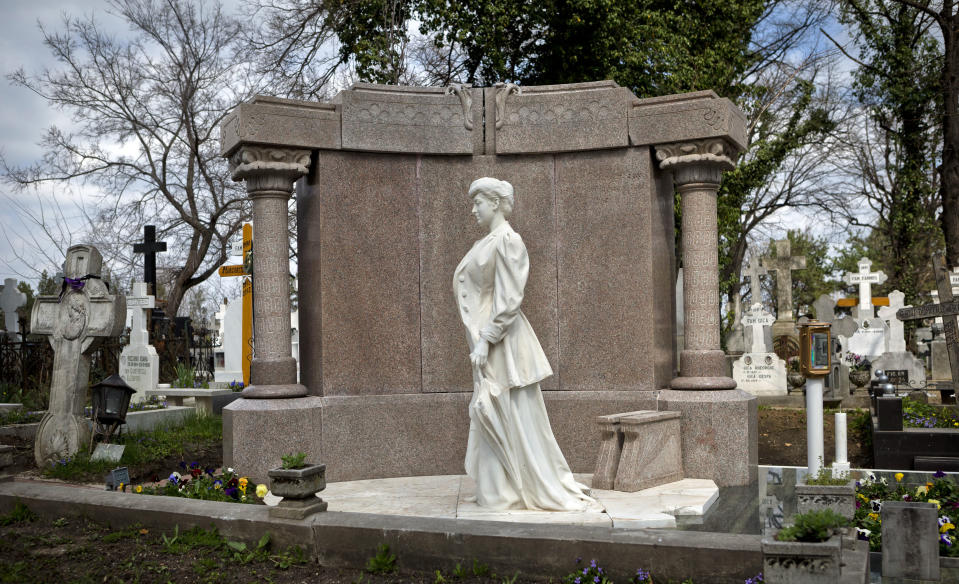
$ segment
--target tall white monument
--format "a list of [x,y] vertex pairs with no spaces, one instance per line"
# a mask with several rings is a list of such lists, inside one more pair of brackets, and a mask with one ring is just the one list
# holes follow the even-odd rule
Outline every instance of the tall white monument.
[[4,282],[3,290],[0,293],[0,310],[2,310],[4,315],[4,329],[6,333],[11,339],[15,339],[17,333],[19,328],[17,309],[25,305],[27,300],[26,295],[17,289],[17,280],[13,278],[7,278]]
[[159,359],[155,348],[149,344],[148,323],[148,310],[155,308],[155,298],[147,293],[147,283],[138,282],[133,284],[133,293],[126,297],[128,310],[132,315],[129,343],[121,352],[119,363],[119,375],[129,385],[138,391],[131,397],[131,402],[138,402],[147,400],[146,391],[157,387],[159,376]]
[[849,285],[859,285],[859,297],[858,312],[854,311],[854,318],[858,321],[874,318],[871,288],[872,284],[882,284],[887,280],[887,276],[881,271],[871,272],[872,261],[864,257],[858,262],[858,272],[852,272],[845,274],[844,281]]

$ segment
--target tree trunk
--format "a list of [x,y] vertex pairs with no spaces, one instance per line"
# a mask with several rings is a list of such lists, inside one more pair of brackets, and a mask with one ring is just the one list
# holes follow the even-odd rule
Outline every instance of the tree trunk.
[[956,41],[956,32],[957,18],[950,5],[947,15],[943,10],[944,22],[948,24],[948,30],[943,30],[945,45],[942,82],[944,107],[943,126],[943,150],[940,188],[942,211],[940,220],[945,240],[947,260],[950,266],[959,266],[959,108],[956,103],[959,98],[959,45]]

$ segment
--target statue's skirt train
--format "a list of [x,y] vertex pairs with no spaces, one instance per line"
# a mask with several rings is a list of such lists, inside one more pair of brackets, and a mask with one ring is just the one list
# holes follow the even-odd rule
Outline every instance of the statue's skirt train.
[[484,375],[478,374],[469,410],[471,421],[465,463],[466,473],[475,481],[477,504],[492,509],[531,509],[565,511],[584,510],[595,502],[588,494],[588,488],[576,482],[552,432],[539,384],[505,389]]

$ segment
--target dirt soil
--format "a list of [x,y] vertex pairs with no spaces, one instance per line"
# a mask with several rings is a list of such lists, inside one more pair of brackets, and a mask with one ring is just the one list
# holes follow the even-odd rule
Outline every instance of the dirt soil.
[[[54,521],[43,519],[3,527],[0,542],[0,582],[15,582],[20,584],[62,582],[81,583],[228,583],[267,582],[279,584],[306,583],[337,584],[435,584],[438,580],[434,573],[400,571],[389,575],[371,575],[359,569],[338,569],[321,566],[309,560],[282,569],[278,564],[283,550],[269,550],[273,558],[261,557],[245,562],[224,546],[192,545],[180,550],[165,546],[163,537],[172,538],[174,534],[134,527],[117,530],[87,519],[61,518]],[[502,584],[502,576],[457,578],[446,572],[446,581],[452,584]],[[546,579],[533,579],[520,574],[515,584],[542,582]],[[556,574],[554,580],[566,574]]]
[[[764,408],[759,411],[759,464],[772,465],[806,466],[806,418],[804,409]],[[871,437],[856,431],[852,421],[861,411],[850,409],[847,413],[847,455],[852,468],[872,468]],[[824,443],[825,464],[831,464],[835,459],[834,417],[831,413],[824,416]]]

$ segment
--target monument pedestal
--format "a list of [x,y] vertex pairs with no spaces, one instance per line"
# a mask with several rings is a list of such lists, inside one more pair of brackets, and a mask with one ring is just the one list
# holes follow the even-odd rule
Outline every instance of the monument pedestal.
[[322,460],[322,397],[308,396],[297,398],[271,399],[238,399],[223,408],[223,451],[225,467],[232,467],[255,483],[264,483],[268,481],[267,471],[282,466],[282,456],[299,452],[305,452],[308,460],[315,461]]
[[719,486],[746,485],[754,481],[758,459],[758,417],[757,398],[741,390],[719,390],[681,391],[667,389],[660,391],[658,409],[662,411],[677,411],[682,414],[681,421],[683,476],[687,478],[710,478]]

